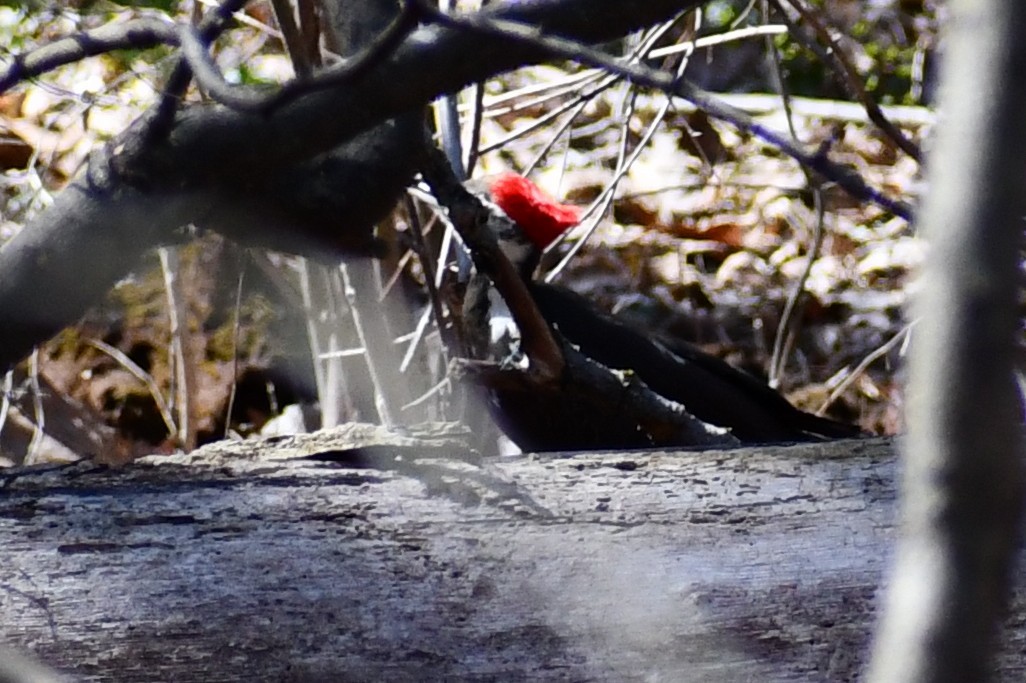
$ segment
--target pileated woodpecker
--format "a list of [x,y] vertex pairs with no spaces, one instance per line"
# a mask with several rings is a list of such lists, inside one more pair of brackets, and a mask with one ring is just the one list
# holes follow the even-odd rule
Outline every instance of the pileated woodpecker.
[[[530,280],[543,249],[579,221],[579,209],[552,200],[527,178],[508,172],[488,184],[491,199],[520,229],[496,235],[502,249],[524,279],[540,312],[550,326],[578,349],[581,353],[613,370],[632,372],[657,394],[679,404],[689,413],[703,422],[728,429],[742,443],[805,441],[864,435],[856,427],[806,413],[794,407],[783,396],[755,377],[685,342],[657,340],[598,310],[586,298],[565,288]],[[645,446],[644,436],[628,427],[626,436],[611,437],[613,443],[604,443],[601,435],[607,429],[620,436],[624,431],[621,425],[594,424],[594,434],[575,416],[577,435],[560,433],[561,415],[541,416],[530,405],[530,398],[493,396],[496,419],[517,445],[534,451],[607,446]],[[483,322],[495,316],[494,296],[487,296],[486,280],[481,277],[472,282],[466,299],[466,319],[483,330],[495,331],[496,325]],[[484,353],[480,345],[474,351]]]

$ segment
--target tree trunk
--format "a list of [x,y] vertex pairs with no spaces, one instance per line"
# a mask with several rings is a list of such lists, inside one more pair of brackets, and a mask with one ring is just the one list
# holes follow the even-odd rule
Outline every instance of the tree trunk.
[[[380,430],[349,427],[313,435],[206,447],[190,456],[152,457],[117,471],[86,464],[0,473],[0,542],[7,551],[0,573],[0,639],[84,680],[143,681],[587,680],[591,681],[852,680],[864,664],[882,570],[893,542],[895,461],[891,441],[871,440],[728,451],[584,454],[566,458],[529,456],[473,463],[457,438],[382,438]],[[1001,680],[1023,680],[1026,664],[1019,646],[999,661]],[[1017,643],[1025,637],[1022,598],[1016,598],[1009,636]]]
[[928,178],[930,190],[923,203],[917,227],[929,242],[929,255],[919,279],[910,317],[917,319],[910,353],[901,536],[892,589],[874,650],[872,683],[953,683],[985,681],[997,625],[1005,612],[1020,539],[1026,488],[1023,455],[1021,390],[1015,376],[1021,352],[1022,218],[1026,210],[1026,133],[1021,126],[1026,94],[1021,75],[1026,68],[1026,4],[965,0],[951,3],[942,80],[941,121],[932,144]]

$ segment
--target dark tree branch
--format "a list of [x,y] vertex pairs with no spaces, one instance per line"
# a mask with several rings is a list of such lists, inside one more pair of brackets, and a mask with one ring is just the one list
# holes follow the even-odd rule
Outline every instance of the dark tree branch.
[[230,108],[247,111],[261,110],[268,97],[266,87],[238,86],[227,83],[208,51],[208,45],[195,27],[184,25],[178,30],[182,56],[198,84],[211,99]]
[[169,22],[147,17],[116,24],[110,24],[58,40],[24,54],[15,56],[11,65],[0,74],[0,94],[22,81],[34,78],[59,67],[79,61],[85,58],[123,49],[145,49],[161,44],[178,45],[178,35],[175,25]]
[[[181,56],[176,63],[169,78],[159,104],[145,120],[147,129],[144,137],[148,142],[162,139],[169,134],[174,122],[174,116],[192,78],[192,72],[185,58]],[[223,0],[222,4],[205,16],[198,27],[201,40],[204,44],[209,44],[224,31],[233,14],[247,4],[248,0]]]
[[320,39],[322,32],[322,26],[315,4],[316,0],[296,0],[299,19],[306,57],[312,67],[316,69],[322,67],[322,61],[320,51]]
[[[519,66],[543,60],[551,54],[539,46],[458,29],[430,26],[418,29],[405,38],[389,59],[374,64],[362,78],[325,91],[308,94],[268,114],[233,111],[223,107],[200,106],[187,108],[176,117],[171,135],[150,145],[145,139],[134,140],[131,130],[124,135],[115,166],[125,178],[138,177],[140,167],[168,183],[221,183],[226,176],[295,162],[325,151],[383,120],[418,107],[441,94],[459,89],[464,85]],[[609,0],[535,0],[531,2],[507,3],[485,14],[529,23],[543,31],[564,34],[586,42],[613,39],[639,27],[671,17],[683,8],[698,6],[697,0],[656,0],[638,5]]]
[[[780,138],[746,117],[667,75],[645,67],[627,66],[573,41],[595,42],[612,39],[701,4],[696,0],[652,0],[640,4],[611,0],[535,0],[499,5],[463,19],[458,27],[424,26],[407,35],[388,59],[370,60],[362,77],[325,90],[309,93],[268,113],[241,112],[215,105],[188,107],[169,118],[177,85],[172,83],[167,97],[89,161],[86,174],[72,183],[56,204],[0,249],[0,317],[5,323],[4,343],[0,345],[0,369],[12,366],[36,345],[72,322],[120,278],[146,249],[174,239],[177,227],[193,222],[249,243],[304,253],[319,250],[335,259],[342,253],[373,253],[370,223],[389,209],[412,171],[411,159],[400,165],[402,143],[419,144],[418,110],[432,98],[502,71],[555,56],[566,56],[614,70],[640,84],[675,92],[769,140]],[[779,146],[829,177],[840,177],[849,191],[872,197],[907,217],[909,207],[874,195],[856,175],[780,140]],[[209,42],[241,0],[223,4],[200,25],[200,40]],[[405,112],[407,117],[385,144],[362,132]],[[153,210],[150,216],[130,208],[148,202],[176,207],[177,211]],[[44,302],[32,283],[52,285]],[[48,258],[26,263],[39,250],[45,250]],[[192,73],[184,64],[176,73]],[[106,250],[94,256],[92,245]],[[91,267],[108,259],[107,267]]]
[[[0,249],[0,318],[6,323],[0,351],[0,367],[9,368],[30,352],[31,348],[73,322],[129,271],[147,249],[175,240],[178,227],[191,223],[217,230],[245,243],[335,258],[344,253],[374,253],[371,225],[391,207],[417,162],[407,153],[420,139],[419,108],[433,97],[477,79],[545,57],[545,53],[534,47],[461,31],[428,26],[408,35],[389,59],[373,64],[364,77],[328,91],[310,94],[268,115],[237,112],[218,106],[192,106],[176,114],[166,136],[154,135],[165,115],[158,106],[90,159],[85,174],[66,188],[55,203]],[[615,0],[541,0],[504,6],[500,16],[512,16],[585,40],[607,40],[676,13],[683,3],[658,0],[634,8]],[[203,27],[219,28],[224,14],[238,5],[226,4],[200,27],[201,38],[210,39]],[[403,112],[388,135],[380,136],[372,128]]]
[[180,239],[178,227],[191,223],[220,232],[239,243],[307,255],[336,262],[343,255],[378,255],[382,251],[373,236],[373,224],[387,213],[412,176],[418,157],[411,141],[418,139],[423,126],[418,115],[399,119],[362,134],[327,155],[280,170],[272,169],[252,183],[193,190],[172,187],[138,190],[116,180],[103,153],[93,153],[88,172],[57,195],[56,202],[0,249],[0,319],[5,321],[0,343],[0,367],[9,368],[25,357],[33,348],[76,320],[134,267],[148,249]]
[[[245,159],[234,167],[263,167],[279,151],[286,156],[310,154],[305,142],[324,150],[367,124],[362,115],[384,104],[378,119],[400,113],[404,99],[408,107],[499,71],[548,56],[559,56],[601,68],[641,84],[686,98],[707,112],[765,140],[860,199],[874,202],[901,217],[911,220],[912,208],[869,187],[854,171],[832,163],[825,155],[800,149],[794,143],[674,75],[636,64],[627,64],[573,40],[554,37],[551,30],[582,12],[579,0],[542,0],[456,17],[439,12],[421,0],[405,2],[402,13],[361,56],[316,78],[291,82],[273,95],[225,84],[202,45],[210,44],[240,0],[226,3],[204,21],[195,37],[186,29],[183,61],[176,69],[161,104],[147,121],[152,133],[141,138],[148,143],[167,131],[182,88],[177,83],[194,71],[187,66],[192,63],[212,97],[236,109],[237,120],[223,112],[189,112],[176,128],[177,144],[171,143],[170,157],[160,161],[162,176],[176,171],[193,179],[200,172],[223,173],[225,160],[234,160],[253,138],[272,143],[262,149],[264,159]],[[581,40],[601,40],[617,35],[594,30],[606,26],[635,27],[647,18],[646,8],[633,8],[623,17],[621,8],[594,2],[594,22],[576,25],[564,32]],[[455,34],[428,27],[410,34],[418,19],[425,16],[459,31]],[[194,145],[217,153],[174,155],[173,150]],[[329,116],[333,130],[325,130],[324,111],[352,112],[340,121]],[[308,136],[296,135],[294,141],[280,139],[280,130],[310,131]],[[687,1],[675,3],[683,10],[701,3]],[[426,78],[411,80],[408,74],[420,71]],[[138,146],[124,145],[122,149],[139,152]],[[424,64],[439,66],[425,74]],[[418,90],[423,85],[436,86],[427,92]],[[392,97],[383,96],[382,87],[391,90]],[[474,53],[475,60],[457,58]],[[399,81],[412,87],[397,88]],[[673,6],[665,1],[650,4]],[[393,58],[384,59],[394,47]]]
[[267,98],[257,106],[253,107],[248,111],[269,112],[293,101],[304,94],[341,86],[359,79],[373,67],[386,59],[398,46],[405,37],[417,27],[420,19],[419,9],[415,4],[407,2],[403,4],[400,14],[396,18],[378,37],[358,54],[340,66],[324,72],[311,79],[293,81],[283,86],[279,92]]
[[213,100],[232,109],[245,112],[269,113],[305,94],[342,86],[360,78],[374,66],[384,60],[418,24],[420,15],[418,6],[413,3],[405,3],[399,15],[377,39],[357,56],[347,61],[340,67],[326,71],[319,75],[291,81],[272,93],[268,93],[266,88],[233,85],[226,82],[207,50],[207,44],[196,29],[186,26],[181,29],[180,41],[183,55],[200,85]]
[[300,78],[307,78],[313,73],[314,61],[308,51],[309,40],[304,38],[295,17],[290,0],[270,0],[274,11],[275,17],[282,34],[282,39],[296,74]]

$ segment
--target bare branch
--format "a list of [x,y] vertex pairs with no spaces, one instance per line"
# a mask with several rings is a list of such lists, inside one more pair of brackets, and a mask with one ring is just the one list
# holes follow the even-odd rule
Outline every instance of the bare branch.
[[[427,25],[408,35],[388,59],[375,63],[362,78],[323,91],[311,92],[269,113],[233,111],[222,107],[191,107],[174,119],[174,135],[159,137],[155,146],[147,136],[132,140],[133,130],[124,135],[114,167],[125,177],[138,176],[139,163],[147,164],[147,172],[168,183],[224,182],[225,178],[311,157],[388,118],[420,106],[439,95],[500,72],[545,59],[548,53],[536,45],[474,32]],[[627,5],[617,0],[539,0],[529,3],[505,3],[486,13],[490,16],[515,19],[585,41],[609,40],[700,3],[696,0],[656,0],[640,5]]]
[[[850,96],[862,104],[870,120],[903,151],[918,162],[922,163],[923,158],[921,149],[887,118],[877,102],[866,91],[856,69],[844,50],[837,42],[815,12],[805,4],[802,0],[771,0],[781,13],[792,29],[792,34],[816,54],[836,75],[838,80]],[[785,1],[795,9],[803,21],[811,25],[816,34],[830,49],[823,49],[811,36],[807,36],[802,29],[790,21],[782,4]]]
[[306,49],[311,41],[302,34],[289,0],[271,0],[277,22],[282,34],[283,42],[297,75],[301,78],[309,77],[314,67],[314,61]]
[[446,26],[461,28],[530,45],[543,50],[550,55],[573,60],[595,67],[600,67],[629,79],[638,85],[653,88],[687,99],[712,116],[724,120],[743,131],[751,133],[780,149],[784,153],[836,183],[855,198],[865,201],[870,201],[907,220],[912,220],[912,206],[887,196],[866,184],[854,170],[833,163],[823,154],[803,150],[782,135],[762,125],[743,112],[727,105],[681,78],[637,64],[626,64],[607,54],[572,40],[543,34],[540,27],[492,17],[483,12],[471,15],[453,16],[435,10],[424,0],[409,0],[419,3],[425,15]]
[[263,109],[268,99],[267,87],[237,86],[227,83],[207,50],[207,45],[197,29],[188,25],[184,25],[178,30],[182,56],[197,82],[211,99],[231,108],[246,111],[255,111]]
[[[169,133],[174,121],[174,115],[183,96],[192,78],[191,70],[184,57],[179,58],[173,69],[160,102],[146,121],[147,130],[144,137],[148,141],[163,139]],[[208,44],[221,34],[233,14],[247,4],[248,0],[224,0],[217,9],[207,14],[198,26],[202,43]]]
[[371,68],[386,58],[409,33],[418,26],[419,14],[416,5],[407,2],[400,14],[378,39],[355,57],[345,62],[341,67],[325,71],[320,75],[291,81],[276,91],[269,93],[266,88],[228,84],[207,52],[208,41],[204,41],[199,31],[189,26],[184,26],[179,30],[182,53],[194,76],[210,97],[217,102],[238,111],[267,113],[283,106],[305,94],[342,86],[363,76]]
[[73,63],[89,57],[123,49],[143,49],[162,44],[178,46],[178,34],[174,24],[152,17],[134,19],[123,23],[110,24],[58,40],[14,58],[13,62],[0,76],[0,94],[24,80],[35,78],[58,67]]

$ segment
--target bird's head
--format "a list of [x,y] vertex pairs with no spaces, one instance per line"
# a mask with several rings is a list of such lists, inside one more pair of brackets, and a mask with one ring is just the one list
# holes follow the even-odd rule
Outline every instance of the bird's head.
[[496,222],[493,227],[501,249],[524,279],[529,279],[537,266],[542,252],[564,233],[580,221],[580,209],[575,206],[560,203],[545,193],[529,179],[512,172],[507,172],[484,180],[489,200],[510,220]]
[[560,203],[542,191],[538,186],[528,179],[516,173],[506,172],[489,181],[489,193],[493,202],[512,220],[518,225],[531,244],[541,252],[565,232],[580,222],[580,207]]
[[[487,196],[488,204],[493,205],[492,218],[486,227],[494,233],[500,249],[523,280],[530,280],[538,264],[542,252],[564,233],[580,221],[580,210],[576,206],[561,204],[546,194],[530,180],[516,173],[508,172],[501,175],[470,182],[469,186]],[[497,357],[505,359],[521,359],[517,350],[520,333],[503,299],[485,277],[471,279],[464,305],[464,315],[478,357]]]

